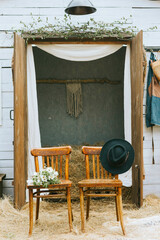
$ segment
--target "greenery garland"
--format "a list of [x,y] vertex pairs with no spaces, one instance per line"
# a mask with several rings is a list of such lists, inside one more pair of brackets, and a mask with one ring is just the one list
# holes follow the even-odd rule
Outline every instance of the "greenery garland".
[[135,26],[129,26],[128,21],[125,17],[121,18],[119,21],[115,21],[111,23],[105,23],[101,21],[97,22],[92,18],[90,18],[90,20],[85,23],[78,23],[74,24],[72,21],[70,16],[65,14],[63,20],[58,20],[60,19],[55,18],[55,23],[53,24],[49,23],[47,17],[45,22],[44,23],[40,17],[39,16],[36,20],[32,15],[32,22],[26,25],[23,21],[19,22],[22,24],[22,28],[16,31],[16,32],[20,33],[21,36],[26,39],[26,42],[29,38],[34,40],[38,38],[42,39],[55,38],[61,39],[62,38],[68,40],[66,39],[74,38],[82,40],[83,39],[90,39],[94,40],[101,39],[108,37],[113,37],[119,39],[119,40],[128,39],[132,38],[138,30]]

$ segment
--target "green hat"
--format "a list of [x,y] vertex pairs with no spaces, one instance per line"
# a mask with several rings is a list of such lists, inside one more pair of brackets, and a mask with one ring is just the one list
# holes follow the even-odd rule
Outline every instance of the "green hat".
[[134,150],[131,144],[125,140],[121,139],[112,139],[105,143],[103,147],[102,148],[100,155],[100,160],[102,165],[104,169],[113,174],[121,174],[127,171],[131,168],[132,165],[134,160]]

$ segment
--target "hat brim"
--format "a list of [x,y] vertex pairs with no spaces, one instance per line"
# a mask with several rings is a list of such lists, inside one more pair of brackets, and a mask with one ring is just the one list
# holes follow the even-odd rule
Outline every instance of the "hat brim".
[[[115,175],[116,174],[121,174],[128,171],[131,167],[133,163],[134,159],[134,150],[131,144],[125,140],[121,139],[113,139],[106,142],[102,148],[100,155],[100,160],[102,165],[104,169],[111,173]],[[108,161],[107,159],[107,155],[110,148],[116,144],[121,145],[125,147],[127,152],[129,152],[129,155],[126,161],[123,165],[116,167],[118,166],[111,166]]]

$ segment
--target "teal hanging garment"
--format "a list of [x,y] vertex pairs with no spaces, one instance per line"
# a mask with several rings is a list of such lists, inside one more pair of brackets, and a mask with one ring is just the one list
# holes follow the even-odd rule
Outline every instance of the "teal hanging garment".
[[151,127],[152,139],[152,164],[155,164],[154,153],[154,143],[153,126],[155,125],[159,125],[160,127],[160,87],[158,79],[155,77],[154,72],[151,66],[151,62],[154,61],[156,61],[155,57],[153,53],[151,53],[150,58],[149,64],[149,68],[147,80],[147,90],[146,109],[146,125],[147,127]]
[[160,87],[159,82],[155,76],[151,66],[151,61],[156,61],[155,57],[153,53],[151,53],[150,58],[149,64],[149,68],[147,80],[147,91],[146,108],[146,125],[147,127],[151,127],[155,125],[160,125]]

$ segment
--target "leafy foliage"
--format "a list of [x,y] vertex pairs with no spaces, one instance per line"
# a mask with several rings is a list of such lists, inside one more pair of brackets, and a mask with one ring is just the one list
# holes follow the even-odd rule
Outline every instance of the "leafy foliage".
[[37,38],[45,39],[48,38],[59,38],[68,39],[72,38],[83,39],[91,39],[95,40],[98,39],[102,39],[105,37],[115,37],[118,39],[129,39],[133,37],[138,30],[137,28],[133,26],[129,26],[128,21],[127,19],[123,17],[120,21],[115,21],[111,23],[106,23],[101,21],[97,22],[92,18],[88,21],[84,23],[73,23],[70,16],[65,14],[63,20],[58,20],[60,19],[55,18],[55,23],[53,24],[49,23],[48,19],[47,17],[44,23],[40,17],[39,16],[36,20],[32,15],[32,22],[28,24],[21,22],[22,26],[22,28],[16,31],[21,34],[22,37],[26,39],[26,40],[31,39],[35,40]]

